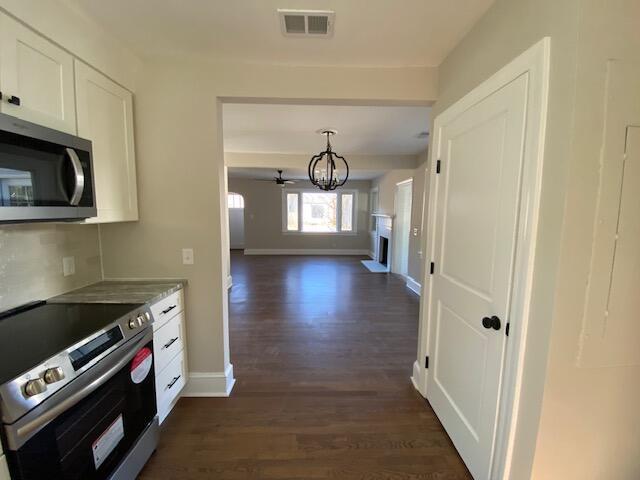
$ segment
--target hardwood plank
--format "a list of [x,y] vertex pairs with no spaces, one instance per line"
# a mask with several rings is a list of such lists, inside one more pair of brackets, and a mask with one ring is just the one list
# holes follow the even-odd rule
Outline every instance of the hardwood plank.
[[370,274],[355,257],[246,256],[236,252],[231,255],[234,286],[230,294],[230,331],[231,355],[237,382],[230,398],[182,398],[164,426],[159,447],[141,474],[140,479],[259,479],[290,480],[313,479],[384,479],[465,480],[471,477],[429,405],[412,388],[409,378],[416,353],[419,300],[396,275]]

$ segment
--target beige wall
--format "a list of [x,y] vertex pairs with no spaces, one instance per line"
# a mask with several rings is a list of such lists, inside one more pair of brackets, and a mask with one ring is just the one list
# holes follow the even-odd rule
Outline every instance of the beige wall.
[[[57,294],[101,280],[101,271],[98,234],[98,227],[94,225],[66,225],[33,224],[29,225],[0,225],[0,311],[33,301],[46,299]],[[62,259],[65,255],[75,257],[75,275],[64,277],[62,269]]]
[[[228,178],[228,191],[242,194],[245,201],[245,249],[339,249],[368,251],[368,197],[371,184],[369,181],[348,181],[344,189],[358,190],[357,207],[357,233],[353,235],[322,235],[318,234],[308,235],[282,232],[282,189],[273,183],[239,178]],[[309,181],[301,181],[284,191],[299,188],[311,188]]]
[[525,382],[518,417],[518,435],[513,454],[512,479],[617,479],[636,479],[640,475],[637,401],[639,367],[619,367],[588,369],[577,367],[577,360],[594,222],[603,121],[604,68],[606,58],[619,58],[637,61],[640,47],[637,24],[640,5],[636,0],[498,0],[441,65],[439,100],[434,107],[434,117],[512,59],[544,36],[551,36],[551,60],[549,102],[544,163],[540,229],[538,235],[529,348],[525,353]]
[[[189,59],[154,59],[146,64],[137,83],[136,108],[137,155],[140,222],[103,226],[101,230],[106,277],[137,277],[160,276],[185,277],[190,281],[187,299],[188,323],[187,328],[190,368],[193,372],[223,372],[229,363],[227,339],[227,295],[226,290],[228,250],[226,208],[221,202],[225,189],[219,97],[235,98],[240,97],[282,99],[316,99],[342,103],[354,101],[364,103],[429,103],[435,99],[436,73],[435,69],[416,68],[402,69],[334,68],[329,71],[323,68],[238,64],[221,64]],[[195,265],[182,266],[180,249],[191,246],[195,251]]]
[[[409,277],[421,284],[424,260],[420,258],[419,252],[423,251],[422,238],[422,221],[425,181],[425,173],[427,166],[427,151],[415,157],[416,168],[393,170],[376,179],[372,183],[372,187],[378,189],[378,212],[390,215],[395,214],[395,194],[396,184],[408,179],[412,179],[412,199],[411,232],[409,244],[409,254],[408,271]],[[414,229],[417,229],[417,235],[413,234]]]
[[[602,171],[600,154],[603,147],[605,116],[610,124],[615,124],[610,112],[605,112],[605,96],[610,94],[623,104],[636,98],[635,115],[630,123],[640,126],[640,105],[637,101],[640,82],[636,79],[632,87],[636,92],[607,91],[606,69],[608,59],[634,63],[640,68],[640,3],[636,0],[582,0],[580,4],[579,44],[577,58],[575,108],[570,136],[572,145],[564,217],[561,252],[556,291],[557,299],[555,306],[542,414],[533,473],[535,479],[567,478],[578,479],[634,480],[640,478],[640,412],[637,407],[640,396],[640,365],[587,368],[577,365],[592,254],[596,207]],[[628,338],[628,345],[639,348],[639,338]],[[613,134],[623,139],[625,134],[623,127]],[[629,292],[638,291],[638,285],[628,285]],[[606,365],[607,359],[601,358],[602,365]]]

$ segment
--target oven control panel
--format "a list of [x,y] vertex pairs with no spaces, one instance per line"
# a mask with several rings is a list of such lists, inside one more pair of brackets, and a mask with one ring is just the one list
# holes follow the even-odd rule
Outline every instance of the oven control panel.
[[5,423],[12,423],[33,408],[61,389],[76,377],[90,368],[111,352],[130,339],[138,334],[153,322],[153,318],[147,306],[142,306],[123,317],[114,321],[103,329],[80,341],[28,371],[14,379],[0,386],[0,395],[2,419]]

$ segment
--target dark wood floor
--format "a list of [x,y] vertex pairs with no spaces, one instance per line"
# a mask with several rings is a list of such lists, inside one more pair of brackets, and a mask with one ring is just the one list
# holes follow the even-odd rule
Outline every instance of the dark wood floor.
[[471,478],[429,405],[414,390],[409,379],[416,352],[419,299],[396,276],[369,273],[356,257],[315,257],[245,256],[232,254],[233,286],[230,297],[230,328],[231,356],[237,382],[230,398],[182,398],[163,428],[159,447],[140,477],[144,479],[395,479],[416,479],[449,480]]

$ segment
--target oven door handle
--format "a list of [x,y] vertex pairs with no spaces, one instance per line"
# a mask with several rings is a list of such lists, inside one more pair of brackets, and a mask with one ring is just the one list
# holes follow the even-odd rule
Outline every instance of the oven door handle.
[[[74,382],[62,389],[26,415],[13,424],[5,426],[10,450],[17,450],[40,430],[57,417],[78,403],[107,382],[135,356],[141,346],[153,340],[152,331],[149,327],[146,333],[129,345],[125,344],[121,350],[117,350],[82,375]],[[99,370],[94,373],[92,370]],[[70,393],[69,388],[73,389]],[[109,362],[105,363],[108,358]]]

